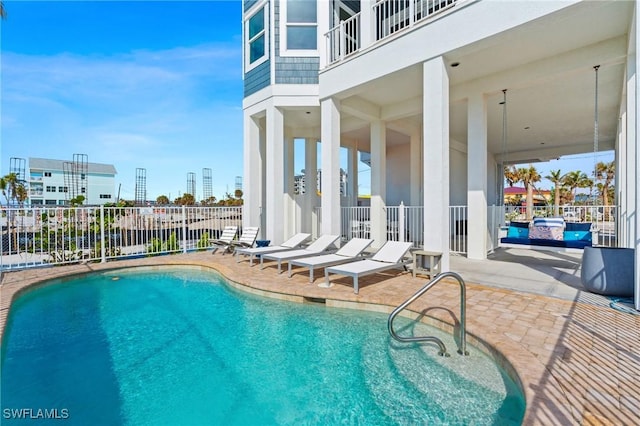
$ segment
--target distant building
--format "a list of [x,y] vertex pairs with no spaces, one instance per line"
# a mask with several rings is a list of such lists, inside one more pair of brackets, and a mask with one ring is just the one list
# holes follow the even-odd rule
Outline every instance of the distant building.
[[36,158],[29,158],[27,182],[29,189],[29,196],[28,201],[32,206],[43,205],[68,205],[72,194],[85,196],[84,205],[99,205],[116,201],[115,190],[115,176],[117,172],[113,165],[87,162],[81,167],[73,167],[73,162],[61,160]]
[[[306,193],[306,176],[303,169],[303,174],[297,175],[294,178],[294,194],[299,195]],[[347,192],[347,172],[340,168],[340,196],[346,196]],[[322,170],[317,170],[316,184],[319,192],[319,188],[321,188]]]
[[[526,205],[526,199],[527,191],[525,187],[520,187],[514,186],[504,188],[504,203],[507,205]],[[545,205],[551,202],[552,195],[550,190],[534,190],[533,197],[534,205]]]

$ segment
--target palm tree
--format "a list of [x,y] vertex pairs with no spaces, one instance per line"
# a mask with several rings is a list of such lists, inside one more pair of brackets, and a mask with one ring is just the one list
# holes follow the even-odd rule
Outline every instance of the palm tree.
[[586,180],[589,180],[585,173],[578,170],[579,171],[572,171],[567,173],[562,177],[563,185],[569,188],[571,195],[572,200],[575,202],[575,191],[577,188],[581,188],[585,187]]
[[9,173],[0,179],[0,188],[4,197],[5,197],[7,204],[10,204],[11,200],[17,199],[17,194],[19,191],[19,186],[25,186],[19,181],[17,173]]
[[545,179],[550,180],[554,185],[554,216],[559,216],[560,194],[561,190],[562,180],[561,170],[559,169],[557,170],[551,170],[549,175],[545,176]]
[[524,184],[527,191],[526,200],[526,219],[528,220],[532,219],[533,215],[533,192],[535,188],[535,184],[541,180],[541,176],[540,175],[534,166],[531,165],[527,168],[519,168],[518,171],[521,180]]
[[521,178],[518,173],[518,169],[514,166],[510,167],[505,167],[504,170],[504,176],[507,182],[507,184],[511,187],[513,187],[516,183],[521,181]]
[[609,189],[611,184],[615,177],[615,164],[613,161],[608,163],[600,162],[597,163],[594,172],[594,178],[598,181],[602,181],[601,185],[602,186],[598,188],[603,200],[603,204],[606,208],[609,204]]
[[24,184],[20,183],[19,183],[17,187],[16,186],[15,198],[21,208],[24,204],[24,203],[28,198],[28,193],[27,189]]

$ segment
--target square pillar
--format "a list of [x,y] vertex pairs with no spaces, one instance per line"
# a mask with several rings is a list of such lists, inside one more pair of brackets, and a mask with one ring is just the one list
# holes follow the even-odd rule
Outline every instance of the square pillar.
[[[243,195],[244,202],[243,209],[243,227],[254,226],[263,226],[260,222],[260,215],[263,185],[262,174],[263,159],[261,154],[264,154],[264,141],[260,137],[260,129],[257,118],[253,117],[246,112],[244,113],[243,158],[244,181],[245,189]],[[265,232],[262,228],[260,232]]]
[[265,201],[266,207],[265,211],[266,219],[266,238],[270,240],[273,245],[278,244],[284,241],[284,195],[285,191],[284,158],[284,122],[282,110],[270,104],[266,111],[266,197]]
[[421,171],[422,161],[422,145],[421,147],[422,139],[420,130],[414,130],[410,136],[410,162],[409,166],[410,172],[410,195],[409,206],[418,206],[423,205],[422,194],[422,187],[421,183],[422,175]]
[[298,227],[296,210],[297,211],[294,192],[294,139],[289,135],[285,135],[284,148],[284,203],[283,208],[285,213],[284,220],[285,225],[284,234],[284,238],[287,239],[294,235]]
[[347,196],[349,200],[349,206],[357,206],[358,198],[358,152],[357,147],[349,147],[347,151]]
[[639,182],[640,156],[640,150],[638,146],[638,137],[640,133],[640,120],[638,116],[638,101],[640,97],[640,88],[638,84],[638,70],[640,70],[640,59],[636,50],[640,39],[639,35],[640,27],[640,16],[636,7],[632,21],[630,33],[632,51],[628,54],[627,71],[627,104],[626,108],[627,126],[627,131],[625,145],[626,164],[625,169],[626,179],[627,206],[626,210],[628,243],[626,247],[635,249],[634,275],[635,289],[634,303],[636,309],[640,311],[640,186]]
[[450,216],[449,209],[449,82],[445,63],[442,57],[438,57],[423,63],[423,133],[424,209],[424,250],[442,252],[441,267],[442,272],[449,271]]
[[386,206],[386,124],[382,121],[374,121],[370,125],[371,163],[371,195],[370,222],[371,236],[374,240],[373,247],[381,247],[387,240],[387,220],[385,208]]
[[321,226],[320,233],[324,235],[340,235],[341,224],[340,221],[340,161],[339,157],[340,139],[340,104],[338,100],[329,98],[321,101]]
[[360,48],[363,49],[369,46],[373,43],[375,37],[375,33],[374,29],[375,21],[373,13],[373,6],[377,0],[361,0],[360,3],[361,8],[360,13],[360,20],[361,18],[360,27]]
[[302,217],[302,225],[301,232],[304,232],[313,234],[313,230],[314,226],[317,221],[317,216],[315,210],[317,203],[317,143],[315,139],[305,139],[305,168],[304,175],[305,183],[304,206]]
[[487,113],[486,98],[482,93],[470,95],[468,102],[468,128],[467,173],[467,255],[469,259],[484,260],[487,256],[487,144]]

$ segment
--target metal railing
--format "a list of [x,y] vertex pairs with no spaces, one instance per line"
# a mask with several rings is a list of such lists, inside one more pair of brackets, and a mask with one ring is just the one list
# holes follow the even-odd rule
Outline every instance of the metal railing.
[[[567,222],[591,222],[593,230],[597,233],[598,239],[594,244],[608,246],[617,246],[617,228],[616,224],[617,206],[561,206],[559,213]],[[400,241],[411,241],[415,247],[422,247],[424,243],[424,206],[404,206],[401,202],[401,206],[386,206],[387,240]],[[341,207],[341,236],[344,241],[355,237],[369,238],[371,234],[370,207],[366,206]],[[449,206],[449,249],[451,253],[466,254],[468,247],[468,206]],[[487,227],[490,237],[488,251],[495,249],[499,244],[499,237],[500,229],[511,220],[525,220],[525,208],[510,206],[487,206]],[[554,206],[536,206],[533,211],[533,217],[549,217],[555,215]],[[318,215],[317,229],[321,228],[320,216]]]
[[328,45],[327,51],[329,56],[329,64],[343,59],[347,56],[358,51],[361,47],[360,12],[346,20],[342,21],[336,26],[331,29],[325,35]]
[[402,30],[412,27],[416,24],[429,18],[454,6],[460,0],[380,0],[372,6],[371,22],[362,22],[362,12],[356,14],[332,28],[325,35],[327,41],[328,63],[331,64],[341,60],[367,46],[362,46],[362,34],[361,30],[363,25],[369,26],[373,32],[372,37],[373,42],[382,40]]
[[450,215],[449,219],[450,253],[467,254],[467,206],[450,206],[449,211]]
[[[617,206],[591,205],[571,205],[559,206],[556,212],[555,206],[532,206],[532,217],[562,217],[567,222],[588,222],[592,223],[592,230],[597,233],[598,240],[594,244],[613,247],[617,245],[617,231],[616,227],[617,215]],[[504,217],[506,224],[510,221],[527,221],[526,207],[518,206],[504,206]]]
[[441,339],[434,336],[423,336],[403,337],[398,335],[393,326],[393,322],[396,316],[403,310],[433,287],[443,279],[449,277],[456,279],[460,286],[460,321],[459,334],[458,353],[462,355],[468,355],[466,348],[466,286],[464,281],[459,274],[452,272],[445,272],[438,275],[419,290],[412,296],[392,311],[388,319],[388,329],[390,334],[395,340],[406,343],[415,342],[435,342],[439,347],[439,356],[449,356],[445,346]]
[[241,229],[242,221],[242,207],[172,207],[108,207],[2,208],[0,216],[2,227],[0,259],[0,269],[19,269],[38,266],[74,263],[85,261],[100,261],[135,256],[144,256],[187,251],[208,248],[212,240],[218,237],[226,225],[236,225]]
[[375,31],[376,40],[380,40],[406,28],[412,27],[416,23],[431,17],[453,6],[457,0],[381,0],[373,5],[373,18],[376,24]]

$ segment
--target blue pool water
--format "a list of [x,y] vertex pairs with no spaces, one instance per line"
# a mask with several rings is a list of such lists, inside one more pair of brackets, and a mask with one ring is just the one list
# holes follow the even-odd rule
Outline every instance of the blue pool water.
[[[519,388],[485,356],[473,348],[469,357],[458,356],[451,336],[444,336],[452,358],[437,357],[435,346],[398,344],[389,337],[384,314],[327,308],[323,305],[289,303],[246,294],[228,287],[219,275],[195,269],[169,269],[161,271],[100,273],[28,291],[13,304],[2,343],[1,378],[2,423],[11,423],[7,410],[32,409],[27,414],[36,416],[40,410],[66,410],[68,420],[51,420],[55,424],[223,425],[316,424],[430,424],[521,424],[525,404]],[[398,328],[404,333],[441,332],[399,318]]]

